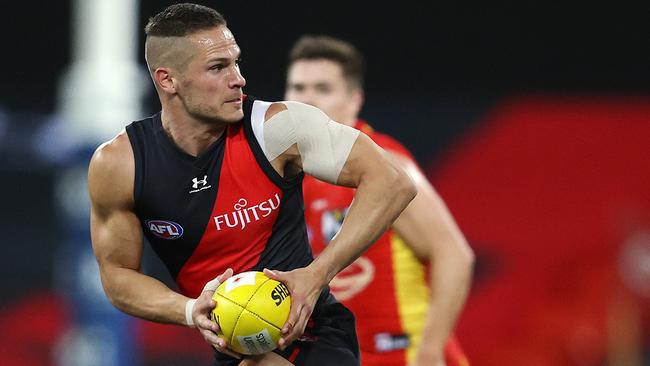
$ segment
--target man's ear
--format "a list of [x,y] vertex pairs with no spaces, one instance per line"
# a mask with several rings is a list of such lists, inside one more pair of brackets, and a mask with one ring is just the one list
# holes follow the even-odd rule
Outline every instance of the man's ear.
[[154,79],[159,88],[163,91],[167,93],[174,94],[176,93],[176,82],[168,68],[157,68],[154,72]]

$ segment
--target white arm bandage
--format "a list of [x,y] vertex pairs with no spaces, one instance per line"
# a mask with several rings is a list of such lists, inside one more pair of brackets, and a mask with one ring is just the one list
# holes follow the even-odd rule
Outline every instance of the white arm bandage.
[[331,120],[326,114],[317,108],[298,102],[282,102],[288,109],[276,114],[264,123],[263,132],[265,154],[270,162],[296,143],[302,160],[302,168],[306,173],[331,183],[336,183],[342,169],[359,134],[358,130]]
[[192,315],[194,306],[195,302],[196,304],[196,299],[191,299],[186,302],[185,313],[186,320],[186,324],[190,327],[195,327]]

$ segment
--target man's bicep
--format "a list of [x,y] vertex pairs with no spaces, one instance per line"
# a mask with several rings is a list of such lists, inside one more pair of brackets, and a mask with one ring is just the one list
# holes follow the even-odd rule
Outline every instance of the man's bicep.
[[101,268],[105,269],[111,266],[134,269],[139,269],[142,250],[142,233],[138,219],[133,210],[134,203],[133,198],[134,165],[132,153],[126,136],[122,134],[110,142],[101,146],[95,153],[90,163],[88,175],[88,188],[91,201],[91,237],[94,251]]
[[324,112],[312,106],[296,102],[283,102],[284,109],[274,110],[264,124],[264,150],[267,158],[281,175],[289,167],[294,167],[322,180],[332,183],[336,183],[341,170],[360,131],[331,120]]
[[101,210],[93,208],[91,212],[91,236],[93,249],[100,267],[104,270],[114,267],[125,268],[136,270],[140,270],[141,259],[143,246],[142,243],[142,231],[137,217],[132,211],[124,209],[116,209],[109,212],[97,212]]

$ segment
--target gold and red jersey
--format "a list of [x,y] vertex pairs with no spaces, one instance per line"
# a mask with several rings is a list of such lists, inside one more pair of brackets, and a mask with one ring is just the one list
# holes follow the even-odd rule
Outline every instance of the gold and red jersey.
[[[394,230],[389,229],[362,256],[336,276],[330,284],[331,290],[335,297],[353,311],[357,320],[357,329],[363,365],[405,365],[414,358],[420,343],[429,304],[429,288],[427,282],[427,269],[419,260]],[[322,251],[339,229],[355,194],[355,189],[332,185],[306,175],[303,184],[306,220],[310,243],[315,255]],[[365,121],[358,121],[355,127],[368,135],[380,146],[391,153],[404,156],[414,161],[412,155],[396,140],[384,134],[376,133]],[[446,348],[447,365],[469,365],[457,341],[452,338]]]

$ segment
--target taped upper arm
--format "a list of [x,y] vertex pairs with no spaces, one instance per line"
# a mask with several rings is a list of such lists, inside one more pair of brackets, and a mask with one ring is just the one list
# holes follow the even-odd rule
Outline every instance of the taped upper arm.
[[264,141],[266,157],[271,161],[284,154],[291,148],[296,146],[299,156],[294,162],[302,168],[305,172],[318,178],[335,184],[359,134],[358,130],[352,128],[331,120],[326,114],[317,108],[298,102],[281,102],[286,109],[272,105],[273,111],[267,111],[267,115],[271,115],[264,124]]

